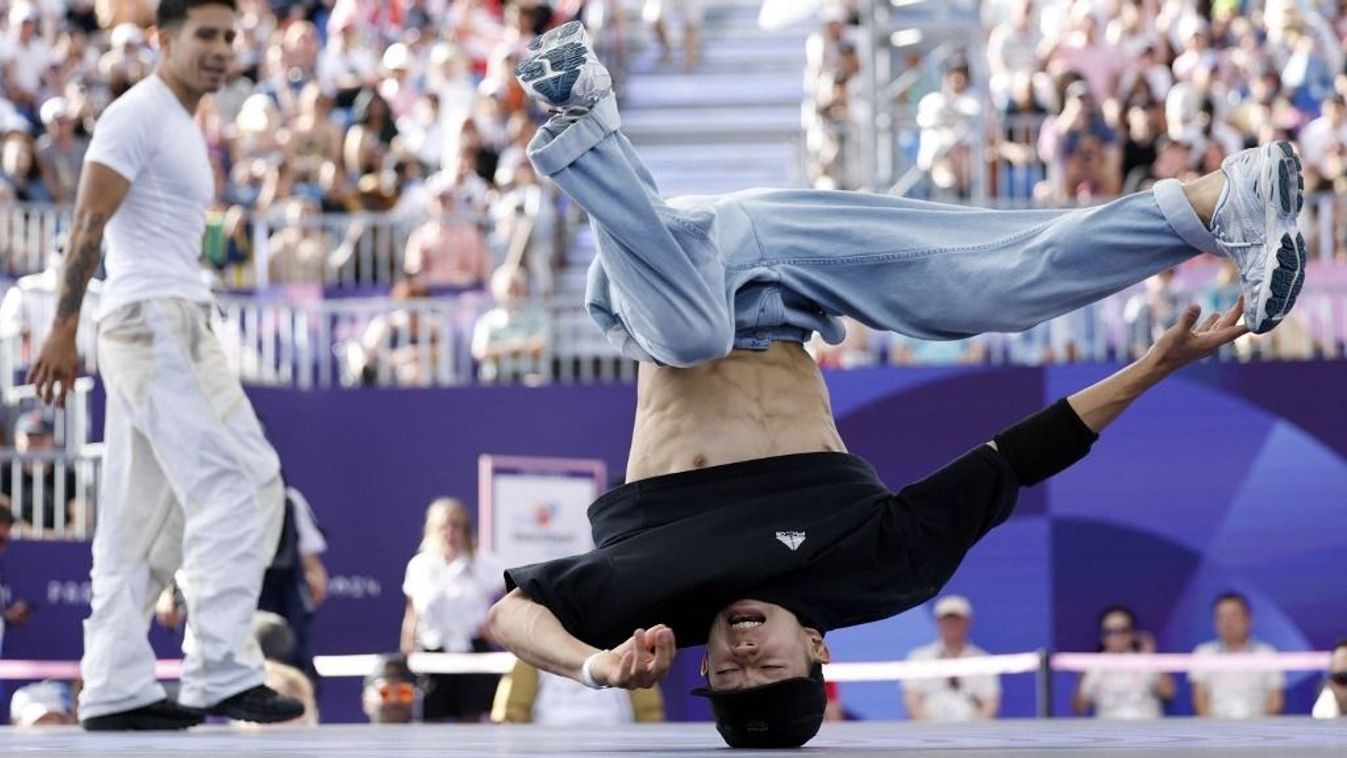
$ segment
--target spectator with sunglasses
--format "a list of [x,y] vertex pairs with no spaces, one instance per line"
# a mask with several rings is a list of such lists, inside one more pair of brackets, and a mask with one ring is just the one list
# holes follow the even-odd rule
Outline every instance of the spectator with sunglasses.
[[1347,717],[1347,637],[1337,641],[1332,649],[1328,675],[1321,691],[1313,707],[1312,714],[1315,719],[1323,719]]
[[[913,721],[954,722],[993,719],[998,715],[1001,696],[999,677],[994,675],[979,675],[918,679],[911,680],[903,684],[904,706]],[[946,595],[935,602],[934,609],[939,638],[931,644],[914,649],[908,656],[908,660],[932,660],[984,656],[989,654],[968,640],[972,614],[971,603],[961,595]]]
[[[1175,696],[1175,682],[1170,675],[1159,672],[1132,671],[1121,669],[1096,669],[1083,673],[1073,697],[1073,707],[1076,713],[1083,715],[1093,710],[1094,717],[1105,719],[1131,720],[1160,718],[1164,715],[1163,704]],[[1104,611],[1099,620],[1100,638],[1099,652],[1114,655],[1150,654],[1155,652],[1155,642],[1152,634],[1137,629],[1135,614],[1126,606],[1113,606]]]
[[405,656],[401,654],[386,654],[380,656],[373,671],[365,677],[362,695],[362,708],[372,724],[402,724],[411,723],[419,718],[421,694]]

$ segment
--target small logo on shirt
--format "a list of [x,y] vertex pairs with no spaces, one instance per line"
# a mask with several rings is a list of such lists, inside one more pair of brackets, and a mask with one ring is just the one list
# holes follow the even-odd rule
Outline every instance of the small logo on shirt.
[[795,552],[806,539],[806,532],[788,531],[777,531],[776,538],[790,549]]

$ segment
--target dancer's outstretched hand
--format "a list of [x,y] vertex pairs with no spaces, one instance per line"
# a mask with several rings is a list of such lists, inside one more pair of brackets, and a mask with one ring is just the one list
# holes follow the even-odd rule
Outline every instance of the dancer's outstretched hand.
[[1176,324],[1165,332],[1149,350],[1146,357],[1159,369],[1168,373],[1208,356],[1220,347],[1248,333],[1248,327],[1241,323],[1243,308],[1243,297],[1234,306],[1223,314],[1213,312],[1198,325],[1201,309],[1198,305],[1189,305]]
[[673,630],[662,623],[649,629],[636,629],[632,637],[621,645],[597,659],[593,666],[594,677],[599,683],[631,690],[652,687],[667,675],[675,657],[676,647]]

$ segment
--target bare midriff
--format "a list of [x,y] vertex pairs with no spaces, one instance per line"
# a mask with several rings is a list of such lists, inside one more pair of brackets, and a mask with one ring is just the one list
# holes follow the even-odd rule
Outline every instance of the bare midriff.
[[816,363],[798,343],[776,342],[766,351],[736,350],[724,358],[685,370],[642,363],[638,383],[638,405],[627,472],[627,481],[781,455],[820,452],[846,452],[833,420],[828,392]]

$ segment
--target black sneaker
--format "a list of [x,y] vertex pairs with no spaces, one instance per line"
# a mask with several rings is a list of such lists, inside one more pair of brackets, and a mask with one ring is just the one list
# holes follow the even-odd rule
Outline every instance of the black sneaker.
[[282,722],[297,718],[304,714],[304,706],[300,701],[280,694],[264,685],[258,685],[229,697],[208,708],[206,712],[210,715],[223,716],[233,720],[263,723],[273,723]]
[[189,708],[168,699],[164,699],[135,709],[83,719],[80,724],[86,731],[162,731],[181,730],[204,723],[205,713],[199,709]]

